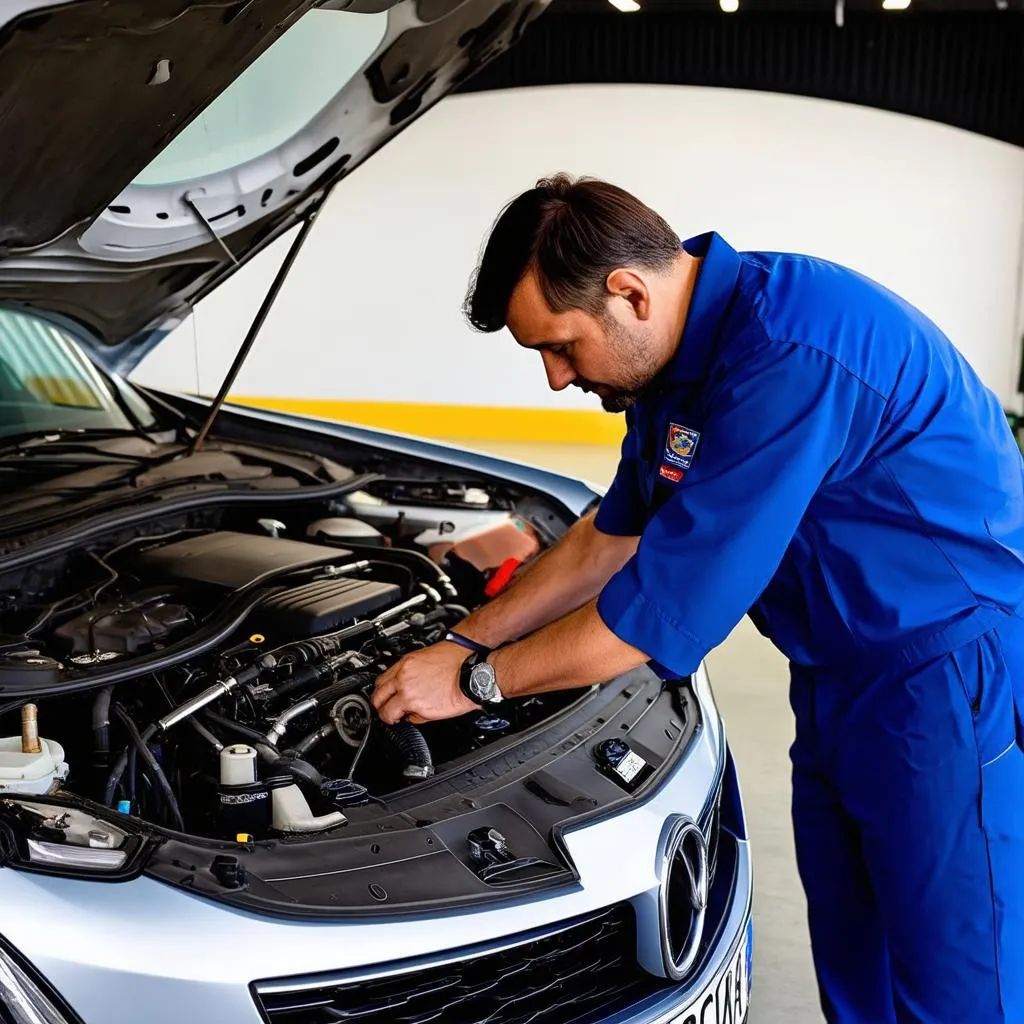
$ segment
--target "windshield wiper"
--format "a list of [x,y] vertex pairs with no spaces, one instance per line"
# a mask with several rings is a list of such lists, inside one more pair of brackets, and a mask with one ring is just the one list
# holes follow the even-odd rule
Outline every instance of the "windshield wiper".
[[74,452],[93,452],[112,459],[136,461],[144,460],[146,456],[117,452],[108,452],[95,448],[92,442],[123,437],[141,437],[156,444],[149,435],[132,428],[41,428],[34,431],[27,431],[5,437],[0,444],[0,458],[15,455],[42,453],[48,451],[63,453]]

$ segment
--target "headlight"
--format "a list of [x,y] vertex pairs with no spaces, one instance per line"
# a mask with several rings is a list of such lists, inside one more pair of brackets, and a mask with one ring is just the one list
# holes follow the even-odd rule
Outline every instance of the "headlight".
[[76,1024],[77,1018],[69,1012],[58,1008],[59,1000],[47,994],[45,983],[37,980],[0,944],[0,1024]]

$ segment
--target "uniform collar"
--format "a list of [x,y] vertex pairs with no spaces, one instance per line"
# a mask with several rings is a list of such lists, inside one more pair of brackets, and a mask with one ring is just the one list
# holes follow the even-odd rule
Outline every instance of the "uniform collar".
[[717,232],[709,232],[684,241],[683,247],[690,255],[703,258],[689,307],[681,341],[676,354],[664,371],[664,378],[670,382],[692,382],[700,380],[705,376],[719,331],[731,303],[741,269],[741,257]]

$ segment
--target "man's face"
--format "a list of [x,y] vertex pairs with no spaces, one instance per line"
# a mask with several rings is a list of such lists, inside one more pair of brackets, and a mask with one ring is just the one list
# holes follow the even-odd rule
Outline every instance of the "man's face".
[[508,328],[521,346],[540,352],[551,390],[559,391],[571,385],[598,396],[605,411],[620,412],[634,404],[639,394],[661,370],[654,331],[648,321],[637,316],[637,306],[628,299],[610,296],[605,314],[599,318],[580,309],[556,314],[547,305],[534,271],[530,269],[511,295],[507,319]]

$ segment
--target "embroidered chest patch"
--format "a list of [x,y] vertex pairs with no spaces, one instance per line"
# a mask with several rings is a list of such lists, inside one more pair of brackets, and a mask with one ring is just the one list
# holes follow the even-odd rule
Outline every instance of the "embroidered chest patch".
[[691,466],[700,436],[699,432],[691,428],[670,422],[659,475],[674,482],[680,481]]

